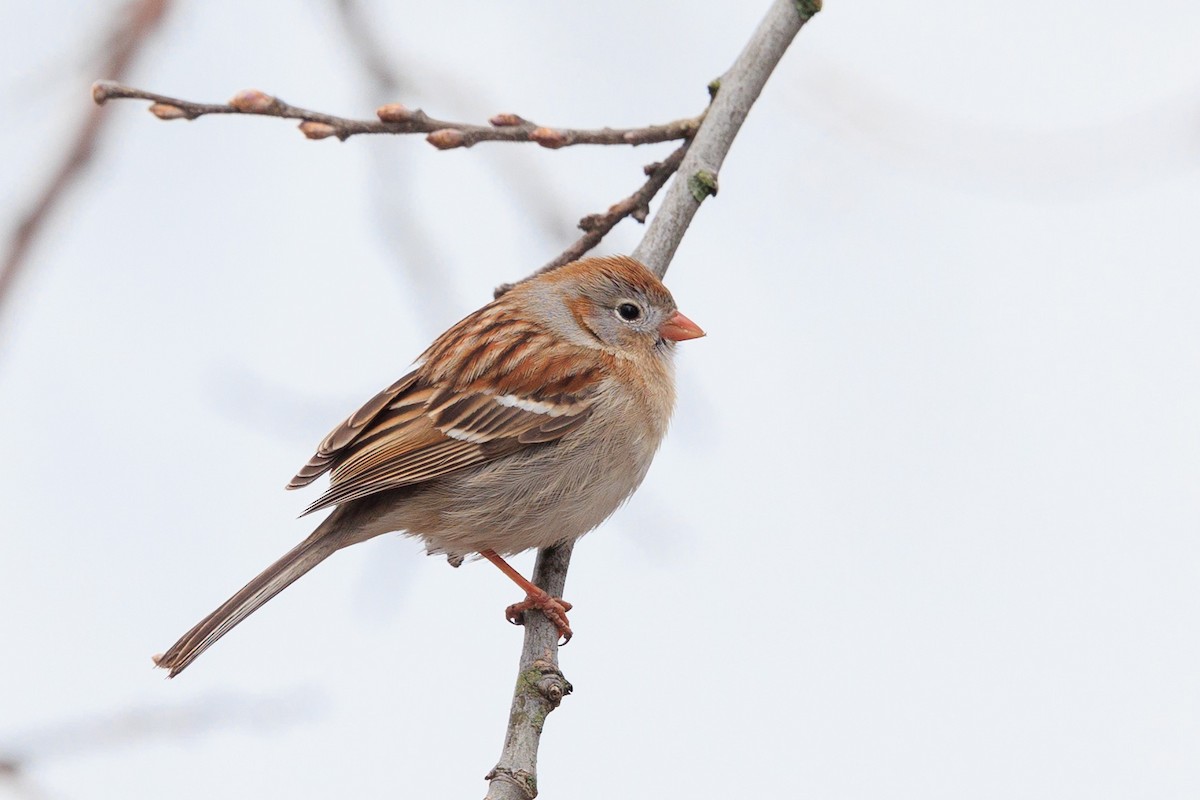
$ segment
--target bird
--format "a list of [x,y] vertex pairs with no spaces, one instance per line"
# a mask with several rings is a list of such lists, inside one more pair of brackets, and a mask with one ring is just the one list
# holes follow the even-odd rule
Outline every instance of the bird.
[[506,562],[504,557],[577,539],[607,519],[640,485],[665,434],[675,401],[673,354],[676,343],[706,335],[702,329],[679,311],[670,292],[646,266],[629,256],[585,258],[528,278],[446,330],[425,350],[408,373],[369,400],[330,433],[286,488],[303,488],[329,472],[330,486],[303,513],[334,509],[305,540],[275,562],[153,660],[173,678],[245,618],[337,550],[393,531],[421,538],[430,555],[445,555],[454,566],[476,556],[494,563],[526,593],[525,599],[506,608],[506,619],[520,625],[526,612],[536,609],[548,617],[565,643],[573,634],[566,615],[572,605],[534,585]]

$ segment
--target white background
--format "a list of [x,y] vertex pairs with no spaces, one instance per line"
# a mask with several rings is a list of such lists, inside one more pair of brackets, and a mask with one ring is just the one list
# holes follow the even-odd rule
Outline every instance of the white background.
[[[680,305],[710,336],[679,347],[680,405],[672,431],[640,494],[577,548],[567,591],[576,635],[561,663],[577,690],[549,720],[539,766],[543,797],[1186,798],[1200,797],[1200,329],[1200,6],[1182,2],[832,2],[800,35],[755,108],[666,278]],[[307,141],[284,120],[225,118],[159,123],[136,102],[116,102],[95,165],[54,215],[0,324],[0,754],[22,760],[23,776],[0,791],[57,798],[478,797],[501,745],[521,636],[501,618],[515,588],[486,563],[453,570],[398,535],[340,553],[257,614],[172,682],[148,660],[311,529],[295,517],[310,499],[281,489],[329,427],[404,370],[433,335],[566,246],[575,220],[628,194],[669,147],[563,149],[494,144],[441,154],[417,137]],[[366,10],[408,87],[387,98],[374,94],[330,1],[244,3],[180,2],[129,78],[140,87],[218,102],[251,85],[303,106],[367,118],[383,99],[474,122],[508,110],[550,125],[637,125],[695,114],[766,8],[760,3],[371,3]],[[8,3],[0,14],[0,188],[6,225],[17,218],[87,111],[98,37],[115,13],[111,3]],[[641,230],[624,222],[602,252],[629,252]]]

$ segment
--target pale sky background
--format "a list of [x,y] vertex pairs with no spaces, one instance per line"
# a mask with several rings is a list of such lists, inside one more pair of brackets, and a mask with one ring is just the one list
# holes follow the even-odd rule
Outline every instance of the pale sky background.
[[[710,333],[679,348],[680,406],[671,432],[640,494],[577,548],[567,589],[576,636],[561,658],[576,691],[548,721],[539,774],[543,798],[681,797],[926,798],[1200,798],[1200,5],[1065,0],[1026,7],[954,0],[831,2],[799,36],[753,112],[666,278],[682,309]],[[331,425],[402,373],[432,336],[562,249],[576,219],[624,197],[671,147],[562,149],[492,144],[440,154],[417,137],[306,141],[284,120],[213,118],[165,124],[128,101],[116,104],[98,159],[46,229],[0,329],[0,528],[0,754],[26,758],[24,783],[0,782],[0,798],[480,797],[501,745],[522,634],[502,620],[515,588],[486,563],[453,570],[398,535],[357,546],[320,566],[168,683],[148,660],[312,528],[296,516],[315,495],[281,491]],[[509,110],[546,124],[630,126],[696,114],[766,8],[761,2],[373,3],[366,7],[410,89],[374,96],[329,1],[240,3],[180,2],[129,81],[164,93],[217,102],[253,86],[304,106],[365,118],[384,99],[471,121]],[[0,186],[5,226],[22,209],[88,108],[93,56],[114,5],[48,0],[0,9]],[[625,222],[601,252],[632,251],[641,229]]]

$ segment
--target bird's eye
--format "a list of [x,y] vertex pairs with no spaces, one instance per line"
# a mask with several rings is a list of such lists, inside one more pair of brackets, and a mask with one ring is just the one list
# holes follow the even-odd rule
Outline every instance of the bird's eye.
[[642,313],[641,309],[637,304],[626,302],[617,306],[616,311],[619,317],[626,321],[633,321],[638,319]]

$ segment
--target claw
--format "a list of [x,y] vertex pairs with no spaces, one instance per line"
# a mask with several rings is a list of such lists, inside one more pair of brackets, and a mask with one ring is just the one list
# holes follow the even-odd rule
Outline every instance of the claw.
[[509,606],[505,611],[505,617],[511,624],[524,625],[524,613],[531,609],[540,610],[555,626],[563,644],[569,642],[573,635],[565,613],[572,609],[572,604],[559,598],[552,597],[545,591],[523,577],[492,549],[480,550],[480,555],[492,562],[507,576],[527,592],[525,600]]
[[566,614],[573,607],[571,603],[544,593],[540,595],[529,594],[524,601],[508,606],[505,611],[506,618],[510,623],[523,626],[525,613],[532,609],[540,610],[556,628],[559,635],[562,639],[561,645],[569,642],[573,635]]

